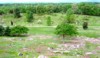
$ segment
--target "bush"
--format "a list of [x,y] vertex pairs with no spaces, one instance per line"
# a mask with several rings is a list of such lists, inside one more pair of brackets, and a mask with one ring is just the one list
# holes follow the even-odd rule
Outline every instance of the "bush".
[[11,30],[9,26],[8,25],[5,29],[5,34],[6,36],[10,36],[10,34]]
[[1,9],[0,11],[0,15],[4,14],[4,13]]
[[27,34],[29,29],[27,27],[21,26],[16,26],[12,28],[11,29],[10,35],[13,36],[17,36],[26,35]]
[[1,24],[0,26],[0,36],[4,35],[5,31],[5,29]]
[[84,30],[88,29],[88,22],[84,22],[83,24],[83,28]]
[[61,35],[64,39],[65,35],[67,35],[72,36],[77,34],[78,32],[77,33],[77,28],[73,25],[71,24],[63,23],[59,25],[56,27],[56,34]]
[[84,20],[83,24],[83,28],[84,30],[88,29],[88,22],[89,20],[87,15],[84,19],[83,17],[83,22]]
[[50,15],[47,19],[47,25],[50,26],[51,26],[52,23]]

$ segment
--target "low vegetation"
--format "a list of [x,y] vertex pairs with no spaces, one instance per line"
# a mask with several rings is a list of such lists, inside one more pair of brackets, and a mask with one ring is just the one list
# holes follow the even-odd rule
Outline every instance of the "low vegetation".
[[0,28],[0,35],[4,36],[2,35],[9,36],[16,36],[27,35],[29,29],[27,27],[21,26],[9,27],[9,26],[5,28],[6,27],[0,26],[1,30]]

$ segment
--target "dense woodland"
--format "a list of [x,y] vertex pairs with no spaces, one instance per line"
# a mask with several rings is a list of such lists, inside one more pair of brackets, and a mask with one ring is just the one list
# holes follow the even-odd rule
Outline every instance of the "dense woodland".
[[91,15],[96,16],[100,16],[100,4],[98,3],[38,3],[40,4],[36,3],[38,4],[0,4],[0,15],[5,14],[11,13],[12,14],[16,12],[25,13],[27,13],[27,11],[30,11],[35,14],[44,14],[59,13],[66,13],[67,10],[71,8],[73,9],[75,14]]

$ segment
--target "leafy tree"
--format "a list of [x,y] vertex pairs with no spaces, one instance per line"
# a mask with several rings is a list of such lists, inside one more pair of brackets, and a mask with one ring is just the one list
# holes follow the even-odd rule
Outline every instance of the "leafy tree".
[[68,13],[66,15],[66,19],[67,23],[74,23],[75,22],[75,18],[74,13],[72,9],[68,9],[66,13]]
[[37,5],[36,8],[36,12],[37,14],[41,14],[45,13],[45,7],[42,5]]
[[5,31],[5,29],[1,24],[0,26],[0,36],[4,35]]
[[27,22],[33,22],[34,17],[33,16],[33,12],[29,11],[27,11],[26,18],[27,18]]
[[4,13],[1,9],[0,11],[0,15],[4,14]]
[[72,4],[64,4],[66,5],[62,5],[61,10],[62,8],[62,12],[64,12],[64,13],[73,6],[70,5]]
[[59,25],[56,27],[56,34],[61,35],[63,38],[64,39],[66,35],[68,36],[72,36],[77,34],[78,32],[77,33],[77,28],[73,25],[71,24],[63,23]]
[[78,6],[79,9],[81,10],[83,14],[88,15],[100,16],[100,7],[97,5],[93,3],[80,3]]
[[16,18],[20,18],[21,17],[20,12],[21,11],[17,8],[15,8],[14,11],[14,17]]
[[52,17],[48,16],[47,21],[47,25],[50,26],[51,26],[52,23],[51,18]]

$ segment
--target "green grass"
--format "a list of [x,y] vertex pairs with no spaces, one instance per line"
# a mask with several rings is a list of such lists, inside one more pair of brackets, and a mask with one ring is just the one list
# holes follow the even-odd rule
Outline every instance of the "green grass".
[[30,28],[29,33],[30,34],[41,34],[50,35],[54,35],[55,29],[56,28],[50,27],[30,27],[29,30]]
[[99,31],[100,27],[98,26],[88,26],[90,27],[86,30],[82,29],[82,27],[78,27],[79,34],[80,36],[84,36],[93,38],[94,37],[95,38],[100,37],[100,29]]
[[[37,57],[37,56],[41,54],[42,53],[38,53],[35,49],[37,49],[37,47],[42,46],[40,47],[44,46],[47,47],[56,48],[58,43],[59,45],[61,42],[61,40],[57,39],[59,40],[57,40],[53,38],[41,39],[37,38],[33,38],[33,40],[26,40],[32,37],[5,37],[7,36],[3,37],[4,36],[0,37],[0,58],[25,58],[27,54],[28,56],[29,54],[29,58],[33,58],[33,56]],[[10,27],[10,21],[12,20],[14,21],[14,25],[20,25],[27,26],[29,29],[29,35],[47,35],[52,36],[58,38],[55,33],[55,27],[52,27],[55,26],[56,26],[63,21],[64,18],[65,20],[65,14],[55,13],[54,14],[48,15],[47,14],[43,15],[38,15],[36,14],[34,15],[35,19],[33,23],[27,23],[26,20],[25,15],[24,17],[25,14],[22,15],[24,16],[18,19],[17,18],[13,18],[13,15],[9,14],[10,15],[3,15],[2,17],[3,22],[4,20],[4,25],[9,25]],[[82,27],[82,18],[86,17],[84,16],[86,15],[76,15],[77,22],[78,21],[80,22],[77,24],[78,28],[79,36],[85,36],[95,38],[100,37],[100,17],[94,16],[89,16],[89,28],[87,30],[83,30]],[[97,46],[97,45],[89,43],[88,42],[85,48],[87,49],[81,50],[83,49],[79,49],[76,51],[77,50],[72,50],[70,53],[66,54],[61,54],[60,56],[58,55],[50,57],[52,58],[81,58],[76,56],[78,54],[82,55],[85,53],[83,52],[94,50]],[[52,26],[49,27],[48,27],[46,23],[46,18],[49,16],[51,16],[51,18],[54,23],[53,22]],[[98,55],[89,55],[92,57],[90,58],[95,58],[100,56]],[[20,49],[25,48],[31,49],[27,51],[23,51]],[[42,20],[42,24],[37,24],[38,19],[39,20]],[[20,52],[24,54],[23,56],[18,56],[19,51]],[[99,50],[98,53],[100,54]],[[39,26],[37,27],[34,26]],[[14,41],[11,41],[12,40]],[[52,43],[54,44],[51,44]]]
[[[78,30],[79,34],[77,35],[89,37],[94,37],[95,38],[100,37],[100,27],[94,26],[88,26],[90,27],[86,30],[85,30],[81,27],[79,25]],[[29,34],[40,34],[51,35],[55,35],[55,28],[53,27],[30,27],[29,30],[30,28]]]
[[[19,25],[28,26],[30,30],[29,33],[30,34],[43,34],[54,35],[54,30],[56,30],[52,27],[39,27],[40,26],[47,26],[46,21],[47,17],[50,16],[52,21],[53,21],[53,22],[52,26],[56,26],[62,22],[65,18],[65,15],[67,14],[56,13],[55,13],[48,15],[49,14],[40,15],[34,14],[34,17],[35,19],[33,23],[28,23],[26,18],[24,13],[23,15],[22,13],[22,17],[18,19],[19,18],[14,18],[12,14],[7,15],[9,14],[1,16],[3,18],[1,18],[4,23],[2,24],[5,25],[10,26],[10,21],[12,20],[14,23],[14,25]],[[81,26],[80,28],[81,25],[82,27],[83,19],[86,15],[75,15],[75,19],[76,19],[78,23],[77,26],[79,26],[79,34],[80,36],[95,37],[99,37],[100,35],[100,30],[99,32],[100,28],[100,17],[98,16],[88,16],[89,20],[88,23],[89,21],[89,29],[87,30],[83,30]],[[36,23],[39,21],[37,20],[41,20],[42,23],[40,24]],[[38,27],[34,27],[34,26],[38,26]]]
[[[65,15],[67,14],[56,13],[52,13],[54,14],[48,15],[49,14],[39,15],[35,14],[34,17],[35,18],[33,23],[28,23],[26,18],[24,13],[21,18],[17,19],[19,18],[14,18],[12,14],[7,15],[3,15],[2,18],[1,18],[4,23],[4,25],[10,25],[10,23],[11,19],[14,23],[14,25],[18,25],[31,26],[47,26],[46,21],[47,17],[50,16],[52,21],[53,21],[52,27],[53,26],[55,26],[62,22],[65,18]],[[88,21],[90,26],[100,26],[100,22],[99,24],[100,20],[100,17],[98,16],[88,16],[89,20],[90,21]],[[83,18],[87,16],[85,15],[75,15],[75,19],[77,20],[79,26],[81,26],[83,22]],[[38,20],[41,20],[42,24],[38,24],[38,22],[37,24]]]

